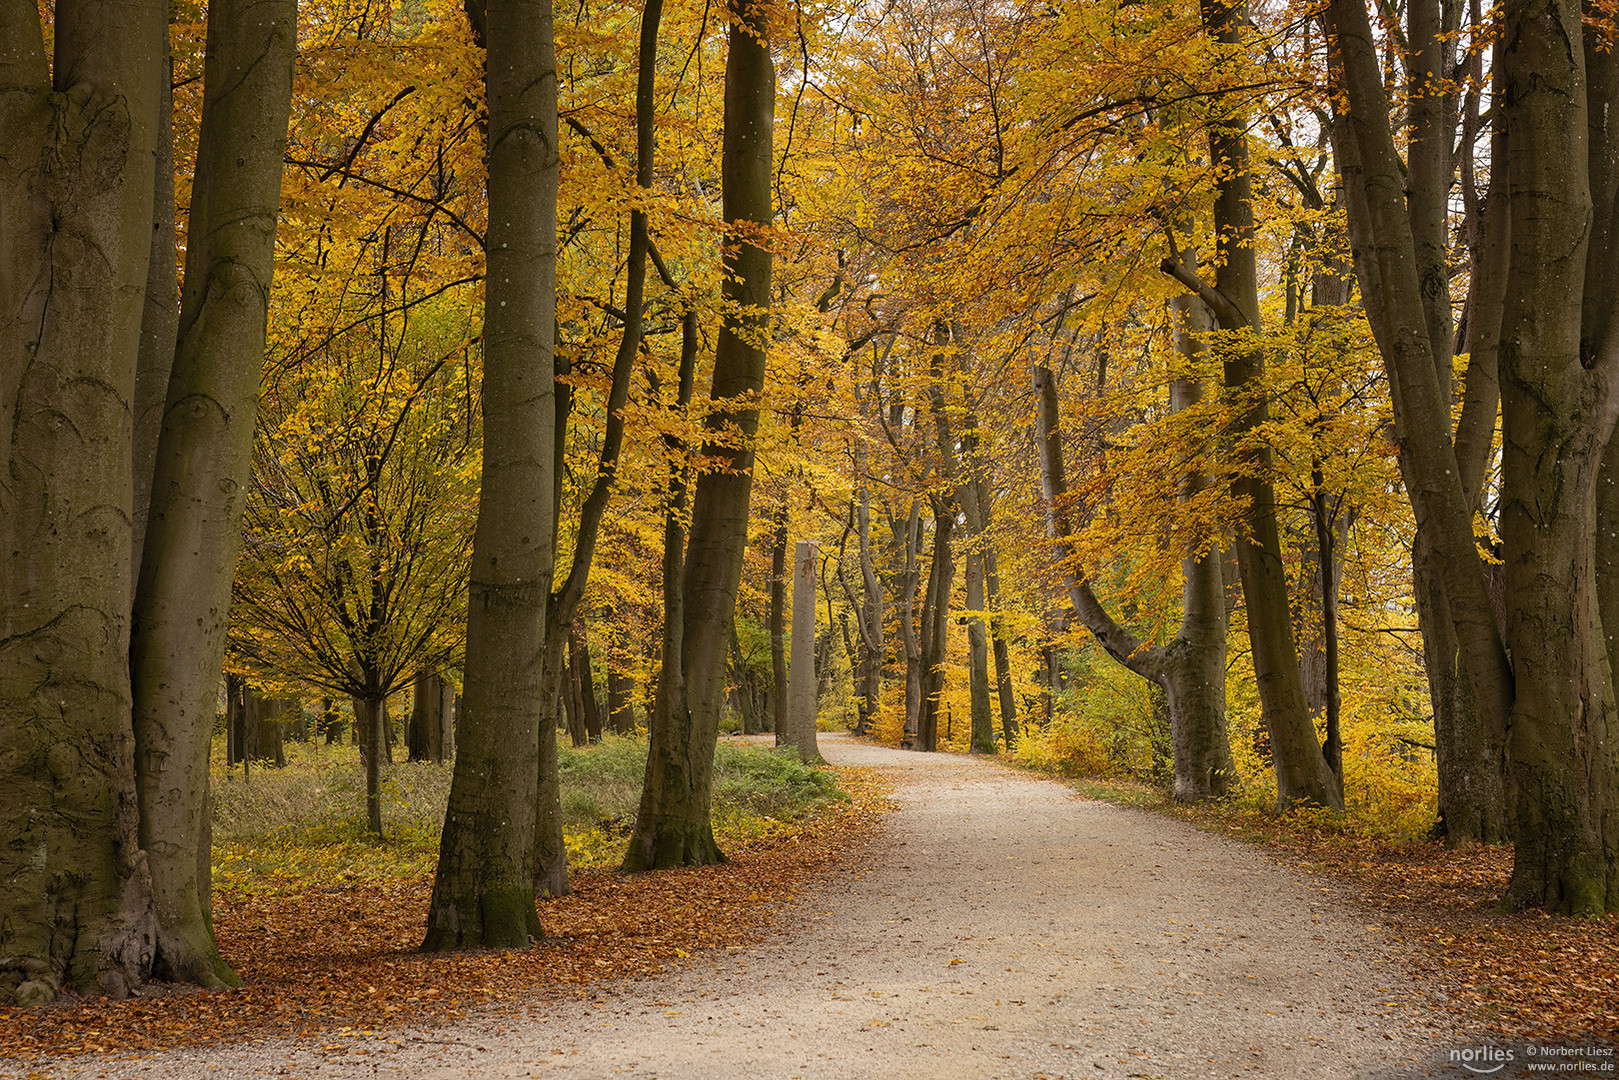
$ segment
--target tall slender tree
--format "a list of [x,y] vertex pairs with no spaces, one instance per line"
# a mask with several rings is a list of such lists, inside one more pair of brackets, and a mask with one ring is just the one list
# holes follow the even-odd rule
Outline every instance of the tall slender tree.
[[726,656],[747,535],[754,453],[751,441],[758,424],[757,396],[764,383],[773,255],[766,235],[773,217],[771,208],[775,71],[770,53],[768,7],[762,0],[733,0],[728,44],[722,160],[723,214],[726,227],[724,321],[718,340],[703,454],[718,464],[698,477],[693,498],[691,525],[679,581],[681,623],[677,656],[666,655],[658,688],[644,790],[624,867],[630,871],[722,861],[710,817],[713,759],[725,694]]
[[482,491],[473,547],[463,707],[455,766],[423,948],[430,951],[466,947],[521,947],[541,933],[533,890],[533,849],[541,722],[548,705],[542,694],[542,663],[554,565],[556,525],[556,387],[553,368],[555,318],[556,208],[559,173],[556,71],[551,4],[532,0],[468,1],[468,14],[486,51],[488,207],[484,350]]

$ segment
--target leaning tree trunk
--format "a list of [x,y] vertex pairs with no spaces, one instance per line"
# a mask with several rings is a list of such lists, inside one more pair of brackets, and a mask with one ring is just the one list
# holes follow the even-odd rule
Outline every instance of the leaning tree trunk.
[[[1169,713],[1175,800],[1195,803],[1227,792],[1236,778],[1225,719],[1226,613],[1223,572],[1217,553],[1204,551],[1196,537],[1183,540],[1183,621],[1176,638],[1167,646],[1148,646],[1110,615],[1083,575],[1071,573],[1066,586],[1075,613],[1108,654],[1131,671],[1162,688]],[[1066,477],[1055,375],[1044,363],[1034,367],[1036,437],[1040,452],[1042,492],[1046,508],[1046,529],[1069,565],[1074,565]],[[1207,329],[1202,305],[1187,298],[1176,298],[1176,346],[1190,358],[1200,346],[1198,333]],[[1171,389],[1172,408],[1178,411],[1195,404],[1203,391],[1194,380],[1176,380]],[[1196,497],[1208,484],[1207,477],[1193,467],[1179,479],[1178,492],[1184,502]],[[1055,690],[1056,651],[1047,649],[1047,664]]]
[[532,850],[543,702],[540,667],[554,564],[556,462],[554,352],[557,183],[559,179],[556,76],[551,4],[522,0],[495,0],[487,5],[487,25],[477,26],[481,5],[467,5],[486,45],[488,204],[483,400],[484,446],[480,503],[473,550],[461,732],[423,948],[430,951],[466,947],[521,948],[541,933],[534,899]]
[[743,435],[742,446],[729,439],[708,442],[703,453],[723,466],[698,477],[682,577],[683,617],[677,674],[667,663],[661,676],[679,691],[659,694],[642,800],[624,866],[633,871],[676,865],[714,863],[723,858],[714,839],[710,815],[713,762],[725,692],[726,652],[742,566],[753,475],[752,439],[758,423],[757,396],[764,384],[766,358],[761,339],[768,331],[772,255],[760,235],[772,222],[771,191],[775,73],[768,42],[767,8],[733,4],[726,75],[722,159],[723,213],[730,235],[724,258],[727,313],[717,344],[708,431],[733,428]]

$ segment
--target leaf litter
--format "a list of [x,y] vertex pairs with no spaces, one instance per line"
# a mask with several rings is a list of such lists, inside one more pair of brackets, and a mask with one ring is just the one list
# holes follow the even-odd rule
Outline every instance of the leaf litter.
[[247,985],[215,993],[157,982],[124,1001],[64,994],[55,1005],[0,1008],[0,1058],[29,1061],[91,1052],[131,1057],[168,1048],[239,1043],[278,1036],[320,1037],[327,1052],[346,1052],[351,1044],[406,1027],[429,1027],[495,1007],[517,1008],[536,994],[591,994],[604,983],[655,975],[699,952],[741,947],[762,937],[776,912],[801,889],[830,873],[849,851],[873,836],[877,819],[890,808],[887,783],[874,768],[838,768],[849,801],[828,804],[823,811],[786,829],[743,843],[720,866],[672,869],[631,876],[598,869],[572,875],[572,895],[540,902],[545,938],[528,949],[429,954],[417,953],[432,885],[431,876],[335,886],[328,882],[276,883],[261,891],[226,889],[215,896],[214,921],[221,951]]

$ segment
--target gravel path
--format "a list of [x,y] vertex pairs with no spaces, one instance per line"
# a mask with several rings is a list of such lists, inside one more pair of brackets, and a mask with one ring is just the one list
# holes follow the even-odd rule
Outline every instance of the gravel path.
[[525,1017],[469,1020],[448,1030],[399,1032],[325,1053],[320,1040],[158,1055],[136,1062],[80,1059],[57,1072],[112,1076],[515,1078],[527,1077],[806,1080],[1048,1078],[1382,1078],[1427,1073],[1436,1058],[1435,1018],[1414,1007],[1402,957],[1361,914],[1260,853],[1162,817],[1078,798],[1061,785],[981,760],[889,750],[825,735],[820,744],[832,762],[880,766],[894,778],[900,811],[885,818],[882,835],[829,881],[804,893],[762,944],[699,958],[671,976],[604,988],[594,999],[537,1001]]

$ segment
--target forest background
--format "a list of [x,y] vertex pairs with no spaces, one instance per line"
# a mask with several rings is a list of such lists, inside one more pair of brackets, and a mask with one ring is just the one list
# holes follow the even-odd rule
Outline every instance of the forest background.
[[[19,1001],[95,983],[116,994],[154,971],[215,986],[231,981],[208,929],[207,784],[193,768],[177,824],[154,777],[208,743],[213,709],[176,735],[149,704],[163,581],[193,572],[154,539],[183,480],[167,431],[196,398],[181,385],[187,351],[231,358],[258,410],[245,482],[218,483],[244,520],[228,620],[216,609],[231,762],[263,755],[284,734],[278,699],[322,699],[327,732],[350,718],[366,764],[368,827],[382,833],[381,781],[402,718],[411,757],[443,760],[460,743],[426,945],[525,943],[539,928],[531,897],[566,892],[554,733],[585,744],[604,730],[650,732],[645,789],[624,865],[631,870],[720,860],[708,763],[719,724],[766,731],[813,758],[813,732],[794,727],[786,672],[790,647],[814,658],[814,708],[825,723],[923,750],[1002,751],[1045,769],[1139,776],[1201,799],[1346,813],[1367,829],[1516,844],[1510,903],[1586,915],[1619,908],[1619,762],[1600,608],[1607,602],[1602,460],[1612,422],[1603,107],[1615,90],[1607,14],[1462,4],[534,5],[307,2],[258,24],[286,52],[288,135],[258,169],[263,331],[221,347],[191,265],[222,174],[251,156],[208,154],[244,128],[205,84],[230,67],[221,10],[168,6],[151,267],[187,265],[174,374],[144,408],[129,395],[134,537],[108,641],[131,641],[132,667],[84,681],[38,643],[68,626],[38,614],[44,512],[11,513],[74,469],[72,456],[36,450],[48,420],[17,422],[8,492],[7,717],[12,821],[36,821],[45,807],[98,854],[115,935],[81,912],[76,936],[99,944],[65,947],[47,911],[37,943],[14,948],[8,984]],[[7,130],[51,146],[40,111],[71,109],[94,6],[6,3]],[[75,767],[52,743],[124,774],[71,709],[41,706],[40,685],[113,686],[110,744],[131,746],[124,803],[87,825]],[[42,186],[24,152],[7,157],[8,218],[63,232],[95,125]],[[814,624],[787,628],[794,544],[809,539]],[[20,331],[8,402],[39,393],[41,331]],[[79,889],[49,865],[34,866],[33,824],[8,857],[45,882],[46,907]],[[12,272],[8,326],[23,327],[48,275]],[[142,432],[155,415],[149,526],[141,505]],[[1583,44],[1550,65],[1541,51],[1558,34]],[[132,915],[131,889],[155,891],[155,916]],[[541,150],[514,153],[505,135],[534,131]]]

